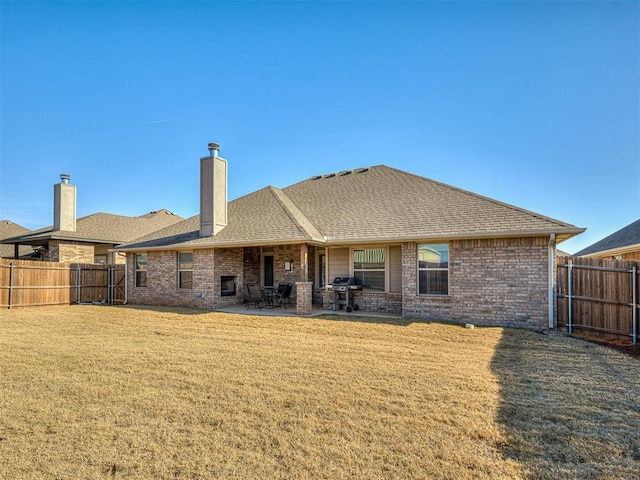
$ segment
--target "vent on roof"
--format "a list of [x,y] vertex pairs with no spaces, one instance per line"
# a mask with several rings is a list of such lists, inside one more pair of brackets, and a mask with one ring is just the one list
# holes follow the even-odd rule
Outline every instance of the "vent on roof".
[[355,173],[364,173],[369,171],[369,168],[360,168],[355,170]]
[[335,173],[331,173],[329,174],[323,175],[323,178],[330,178],[335,177],[336,174]]
[[311,180],[317,180],[322,178],[322,175],[319,175],[312,177]]
[[344,170],[346,171],[342,171],[337,174],[340,176],[344,176],[348,175],[352,173],[352,170]]

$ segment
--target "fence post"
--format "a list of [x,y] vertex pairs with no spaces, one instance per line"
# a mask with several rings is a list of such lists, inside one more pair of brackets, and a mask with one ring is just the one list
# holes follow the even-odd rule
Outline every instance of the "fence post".
[[632,270],[633,279],[632,280],[632,302],[633,306],[632,323],[633,341],[633,345],[637,345],[637,323],[638,319],[637,317],[638,309],[637,286],[637,264],[634,263]]
[[108,276],[107,281],[107,304],[112,305],[113,305],[113,273],[112,266],[108,264],[107,269]]
[[572,283],[572,260],[570,257],[568,260],[568,320],[568,331],[571,336],[572,333],[572,287],[573,287]]
[[13,286],[14,268],[14,263],[12,260],[10,263],[9,288],[8,309],[12,309]]
[[77,304],[81,304],[81,266],[78,262],[77,267]]

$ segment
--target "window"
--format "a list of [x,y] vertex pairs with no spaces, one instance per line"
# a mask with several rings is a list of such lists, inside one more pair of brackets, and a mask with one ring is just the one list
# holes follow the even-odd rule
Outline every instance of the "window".
[[147,253],[139,253],[135,255],[135,287],[147,287]]
[[448,268],[449,264],[448,257],[448,244],[422,244],[418,246],[418,294],[427,295],[448,295]]
[[178,252],[178,288],[183,289],[193,289],[193,252]]
[[355,283],[369,289],[385,291],[385,248],[371,248],[369,249],[353,249],[353,267]]

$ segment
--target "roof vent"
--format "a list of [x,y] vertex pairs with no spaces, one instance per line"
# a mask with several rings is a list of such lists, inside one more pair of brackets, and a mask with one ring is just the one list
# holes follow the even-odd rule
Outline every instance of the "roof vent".
[[355,173],[364,173],[369,171],[369,168],[360,168],[355,170]]
[[337,174],[340,176],[344,176],[348,175],[352,173],[352,170],[344,170],[346,171],[342,171]]
[[319,175],[312,177],[311,180],[317,180],[322,178],[322,175]]
[[330,178],[335,177],[336,174],[335,173],[331,173],[329,174],[323,175],[323,178]]
[[68,174],[60,174],[60,177],[61,183],[65,184],[69,184],[71,176]]

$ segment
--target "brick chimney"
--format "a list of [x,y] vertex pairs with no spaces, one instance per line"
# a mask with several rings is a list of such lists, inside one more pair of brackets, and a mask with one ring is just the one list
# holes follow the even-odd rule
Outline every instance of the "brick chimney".
[[54,185],[54,207],[53,230],[56,231],[62,230],[69,231],[76,231],[76,186],[70,184],[70,175],[61,173],[60,178],[61,182]]
[[220,146],[215,143],[208,143],[209,156],[200,158],[200,237],[212,236],[220,232],[227,224],[227,161],[218,156]]

